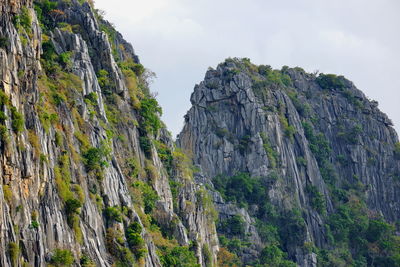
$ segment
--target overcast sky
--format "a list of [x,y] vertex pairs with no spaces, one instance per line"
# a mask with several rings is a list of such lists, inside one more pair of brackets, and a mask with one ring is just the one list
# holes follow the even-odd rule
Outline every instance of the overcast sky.
[[234,0],[96,0],[96,6],[106,12],[106,19],[115,24],[117,28],[134,47],[144,65],[156,73],[158,77],[152,86],[152,90],[158,92],[158,99],[163,109],[163,119],[174,136],[180,131],[183,125],[183,116],[190,107],[190,96],[195,85],[202,80],[208,67],[215,67],[227,57],[248,57],[255,64],[267,64],[280,69],[284,64],[292,67],[299,66],[310,72],[317,70],[321,72],[340,74],[351,80],[369,97],[380,102],[380,109],[389,115],[399,132],[400,125],[400,0],[392,0]]

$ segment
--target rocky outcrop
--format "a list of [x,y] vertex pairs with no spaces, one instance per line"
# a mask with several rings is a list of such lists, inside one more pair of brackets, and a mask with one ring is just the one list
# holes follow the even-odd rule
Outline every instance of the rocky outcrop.
[[[175,246],[187,247],[195,241],[199,246],[195,253],[201,265],[215,263],[218,246],[214,222],[209,220],[206,207],[197,199],[202,187],[193,181],[190,173],[181,174],[177,168],[178,161],[172,157],[167,168],[153,143],[161,144],[171,155],[175,149],[171,138],[165,128],[153,130],[146,129],[146,116],[150,116],[161,124],[156,111],[144,114],[139,103],[152,100],[143,75],[144,69],[133,49],[111,25],[94,12],[92,7],[85,1],[0,1],[0,42],[1,136],[0,245],[0,266],[46,266],[50,264],[70,264],[57,261],[57,253],[64,253],[74,266],[111,266],[119,261],[128,266],[138,263],[142,266],[161,266],[163,253],[159,253],[161,240],[166,240]],[[192,199],[193,210],[187,212],[172,203]],[[140,224],[133,242],[128,234],[129,226]],[[176,224],[169,237],[165,237],[162,225]],[[207,246],[210,250],[211,259],[206,259],[201,248]],[[171,192],[170,183],[176,180],[175,197]],[[142,187],[154,198],[149,198]],[[181,186],[181,180],[185,181],[185,186]]]
[[[199,266],[235,265],[302,266],[396,266],[398,259],[394,251],[398,247],[393,224],[399,220],[400,143],[389,119],[349,81],[340,76],[307,74],[301,68],[273,70],[268,66],[255,66],[246,59],[229,59],[206,73],[205,80],[196,86],[191,98],[193,106],[185,117],[185,125],[176,146],[164,124],[160,121],[161,109],[149,89],[147,78],[153,74],[142,66],[133,48],[94,8],[92,1],[62,0],[56,1],[0,0],[0,232],[0,266]],[[353,245],[352,238],[363,246]]]
[[[211,191],[218,176],[232,177],[240,173],[247,173],[252,177],[261,177],[268,191],[266,202],[270,203],[279,214],[295,209],[300,211],[305,224],[304,233],[295,243],[285,243],[281,235],[281,246],[299,266],[316,266],[317,261],[315,252],[304,249],[304,244],[312,244],[322,249],[328,245],[326,229],[327,217],[336,211],[338,189],[364,196],[371,213],[381,214],[391,223],[399,220],[399,183],[397,177],[400,168],[399,161],[394,154],[394,148],[398,138],[387,116],[378,110],[376,102],[368,100],[349,80],[333,75],[320,75],[308,74],[299,68],[290,69],[285,67],[280,71],[273,70],[268,66],[255,66],[246,59],[228,59],[215,69],[208,70],[203,81],[195,87],[191,97],[192,106],[185,117],[185,125],[177,140],[178,146],[194,155],[194,163],[200,166],[206,178],[200,180],[208,185]],[[238,253],[246,263],[257,261],[259,253],[268,241],[257,238],[259,231],[254,220],[271,221],[270,217],[256,215],[263,203],[243,209],[223,199],[218,192],[214,192],[214,200],[221,221],[238,214],[245,221],[245,239],[256,252],[250,252],[246,246]],[[318,208],[316,203],[317,195],[323,207]],[[220,234],[226,234],[223,229],[219,229]],[[282,223],[289,223],[287,218]]]

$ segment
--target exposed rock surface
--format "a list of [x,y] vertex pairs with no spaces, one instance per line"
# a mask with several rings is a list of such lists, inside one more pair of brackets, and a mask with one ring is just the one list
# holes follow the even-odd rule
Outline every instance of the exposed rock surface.
[[[131,258],[138,250],[134,248],[129,252],[127,228],[133,222],[138,222],[142,227],[140,235],[144,242],[145,253],[126,265],[161,266],[159,251],[161,239],[176,245],[189,247],[194,241],[197,245],[195,253],[201,266],[215,262],[218,245],[214,222],[209,216],[199,197],[201,186],[194,183],[190,172],[181,173],[177,166],[179,162],[172,157],[168,172],[152,142],[160,142],[170,154],[174,151],[173,142],[166,129],[158,129],[154,132],[144,129],[145,118],[139,106],[141,101],[152,99],[142,72],[139,60],[133,49],[109,23],[101,19],[86,1],[57,1],[49,11],[45,9],[49,1],[6,1],[0,0],[0,87],[2,94],[2,127],[0,171],[1,180],[0,201],[0,266],[46,266],[55,260],[56,249],[71,252],[76,266],[90,266],[87,259],[97,266],[111,266],[129,254]],[[158,200],[151,212],[146,211],[143,202],[146,196],[132,184],[149,185],[149,192],[155,192]],[[170,237],[166,237],[155,225],[174,225]],[[173,207],[173,202],[180,203],[191,200],[192,208],[188,211],[183,204]],[[144,153],[140,140],[148,140],[150,152]],[[212,259],[205,259],[203,247],[208,247]],[[176,181],[175,196],[171,194],[170,181]],[[80,208],[73,207],[70,200],[78,201]],[[130,66],[121,69],[124,62]],[[160,115],[153,111],[155,119]],[[106,77],[101,77],[100,72],[105,73]],[[112,210],[117,214],[109,215]]]
[[[196,86],[191,98],[193,106],[185,117],[185,126],[177,141],[178,149],[160,118],[161,110],[148,88],[150,72],[142,66],[132,46],[85,0],[0,0],[0,266],[156,266],[229,266],[266,264],[270,266],[371,266],[398,266],[400,257],[392,254],[392,248],[400,246],[391,235],[400,216],[400,144],[388,118],[349,81],[342,77],[308,74],[299,68],[277,71],[265,66],[255,66],[246,59],[230,59],[207,72],[205,80]],[[362,252],[347,239],[336,241],[341,232],[335,228],[335,217],[343,220],[362,244]],[[239,199],[251,187],[251,194]],[[219,242],[234,253],[221,249]]]
[[[398,138],[387,116],[378,110],[376,102],[370,100],[349,81],[342,77],[334,76],[339,86],[325,86],[316,75],[306,73],[300,68],[290,69],[286,67],[279,71],[272,70],[267,66],[255,66],[246,59],[228,59],[215,69],[208,70],[203,81],[195,87],[191,97],[192,106],[186,115],[184,128],[178,137],[177,143],[183,150],[190,151],[194,156],[194,163],[200,166],[205,176],[198,180],[213,187],[213,177],[220,175],[231,177],[238,173],[248,173],[253,177],[261,177],[268,182],[268,200],[279,213],[296,208],[300,210],[306,226],[304,234],[299,244],[283,244],[290,258],[301,266],[317,266],[316,253],[304,250],[303,244],[311,243],[320,248],[326,247],[328,243],[325,228],[327,217],[335,211],[332,190],[338,188],[359,193],[364,197],[371,213],[381,214],[389,222],[398,222],[400,218],[399,177],[400,163],[394,152]],[[252,207],[240,208],[233,203],[226,203],[218,192],[213,192],[214,200],[221,221],[239,214],[245,222],[246,239],[251,244],[238,253],[246,263],[256,260],[264,244],[258,236],[254,221],[255,216]],[[305,188],[313,188],[322,195],[325,206],[319,213],[312,205],[312,199]],[[319,144],[314,136],[322,133]],[[322,144],[330,146],[322,152]],[[223,229],[219,229],[220,234],[226,234]]]

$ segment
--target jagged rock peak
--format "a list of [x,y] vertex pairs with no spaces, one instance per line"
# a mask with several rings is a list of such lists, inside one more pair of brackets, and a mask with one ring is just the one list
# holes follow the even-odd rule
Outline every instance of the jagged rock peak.
[[[177,140],[178,146],[194,155],[194,163],[199,166],[207,178],[201,179],[213,192],[214,202],[219,212],[219,221],[217,228],[222,246],[237,254],[244,263],[291,264],[289,260],[301,266],[351,265],[355,262],[377,266],[381,264],[396,265],[395,244],[389,254],[376,256],[372,250],[362,250],[350,241],[355,237],[369,246],[376,244],[369,236],[377,220],[390,229],[386,241],[391,242],[395,239],[395,224],[400,218],[400,164],[399,160],[400,146],[397,135],[388,117],[378,109],[377,101],[371,101],[346,78],[331,74],[311,74],[298,67],[294,68],[284,67],[277,71],[266,65],[255,66],[247,59],[232,58],[220,64],[217,68],[208,70],[203,81],[195,87],[191,97],[192,107],[185,116],[185,125]],[[347,260],[340,260],[335,254],[342,249],[351,251]],[[351,229],[360,225],[361,229],[356,234]],[[280,255],[271,261],[271,253]],[[242,227],[233,227],[234,223]],[[377,256],[380,263],[375,262]]]

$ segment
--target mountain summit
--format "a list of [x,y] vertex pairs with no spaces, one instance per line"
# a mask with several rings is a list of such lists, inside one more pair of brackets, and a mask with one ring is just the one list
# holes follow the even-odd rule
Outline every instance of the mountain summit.
[[204,81],[196,86],[191,97],[192,107],[185,117],[185,126],[178,139],[178,146],[193,155],[193,161],[202,171],[204,176],[201,180],[213,193],[213,199],[219,215],[217,229],[220,239],[220,245],[237,254],[247,264],[258,262],[272,266],[291,266],[288,260],[303,266],[397,266],[397,248],[398,240],[393,223],[398,222],[400,215],[399,181],[400,173],[400,144],[391,122],[377,107],[377,102],[368,100],[352,83],[343,77],[330,74],[309,74],[299,67],[274,70],[268,65],[255,66],[247,59],[226,59],[215,69],[208,70]]

